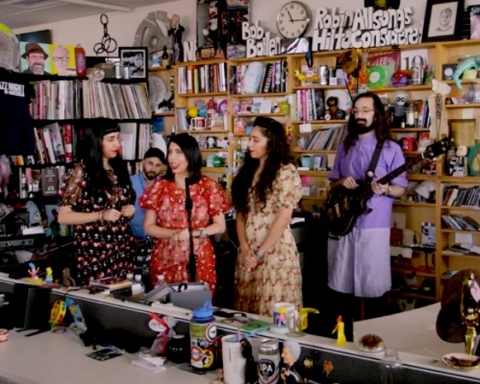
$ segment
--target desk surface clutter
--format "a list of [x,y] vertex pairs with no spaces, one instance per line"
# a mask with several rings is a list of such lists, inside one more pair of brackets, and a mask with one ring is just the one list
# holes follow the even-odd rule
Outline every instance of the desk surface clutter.
[[97,384],[117,384],[143,382],[148,383],[155,381],[166,383],[212,384],[216,376],[213,372],[203,376],[197,375],[180,370],[177,366],[167,362],[165,366],[167,370],[157,373],[153,373],[132,365],[131,361],[138,359],[135,355],[125,354],[106,361],[96,361],[86,355],[94,350],[90,347],[85,347],[79,337],[70,331],[60,334],[49,332],[29,337],[25,337],[24,333],[18,333],[13,329],[9,333],[9,340],[0,344],[0,383],[7,382],[11,384],[82,384],[86,383]]

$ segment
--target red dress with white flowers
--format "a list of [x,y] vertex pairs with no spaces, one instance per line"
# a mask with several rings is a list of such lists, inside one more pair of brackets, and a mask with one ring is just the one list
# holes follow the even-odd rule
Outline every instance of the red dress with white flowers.
[[[141,207],[145,209],[155,211],[157,218],[158,227],[177,230],[187,228],[188,226],[187,214],[185,205],[186,195],[185,189],[178,187],[175,182],[162,179],[156,181],[141,197],[139,201]],[[177,241],[171,238],[158,238],[155,242],[150,263],[149,271],[152,284],[156,283],[158,275],[163,274],[167,283],[188,282],[187,267],[189,260],[189,241]],[[213,217],[225,213],[229,208],[226,195],[220,184],[207,177],[202,176],[199,182],[190,186],[190,194],[193,202],[192,217],[192,229],[204,228],[210,225]],[[216,286],[215,255],[211,239],[207,238],[194,238],[194,251],[197,256],[196,280],[206,282],[214,295]]]

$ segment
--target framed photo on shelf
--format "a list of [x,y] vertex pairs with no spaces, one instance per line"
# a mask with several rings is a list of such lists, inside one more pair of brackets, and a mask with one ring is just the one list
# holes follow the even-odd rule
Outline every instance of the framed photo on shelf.
[[137,79],[147,79],[148,57],[148,47],[118,47],[118,55],[121,62],[122,68],[129,67],[130,69],[130,77]]
[[423,33],[423,42],[429,42],[451,40],[455,40],[459,38],[461,34],[464,9],[464,0],[427,0]]

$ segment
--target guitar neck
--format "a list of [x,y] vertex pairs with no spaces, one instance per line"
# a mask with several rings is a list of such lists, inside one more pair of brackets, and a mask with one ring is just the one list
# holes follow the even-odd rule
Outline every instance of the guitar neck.
[[[394,170],[376,181],[379,184],[389,184],[390,182],[401,174],[407,171],[408,167],[408,163],[404,163],[403,165],[399,167]],[[417,155],[415,159],[414,164],[416,164],[420,162],[424,159],[423,155],[419,154],[421,155]]]

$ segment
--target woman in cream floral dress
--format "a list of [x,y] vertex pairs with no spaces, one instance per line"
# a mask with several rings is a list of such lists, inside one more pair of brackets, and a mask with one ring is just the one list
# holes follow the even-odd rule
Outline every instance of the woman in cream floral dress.
[[237,213],[237,232],[240,246],[236,269],[236,285],[235,306],[237,310],[271,316],[276,302],[288,302],[293,304],[299,309],[302,305],[302,282],[298,251],[289,224],[293,211],[301,197],[301,180],[295,167],[291,162],[290,150],[284,127],[274,119],[258,117],[254,122],[248,145],[248,152],[242,165],[232,184],[232,197]]

